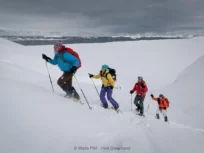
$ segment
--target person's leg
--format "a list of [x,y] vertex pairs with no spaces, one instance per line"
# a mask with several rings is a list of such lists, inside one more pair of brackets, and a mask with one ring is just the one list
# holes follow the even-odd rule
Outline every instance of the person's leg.
[[71,87],[72,87],[72,83],[73,73],[69,72],[66,72],[65,75],[65,80],[67,81],[65,81],[68,86]]
[[167,111],[168,110],[162,110],[162,113],[164,117],[165,122],[168,122]]
[[138,95],[137,94],[134,100],[134,104],[135,104],[137,108],[136,109],[138,112],[140,110],[139,99],[140,101],[140,96]]
[[64,72],[63,75],[58,79],[57,83],[61,88],[65,83],[64,77],[65,73]]
[[109,87],[107,90],[107,98],[114,108],[117,110],[119,107],[118,103],[112,98],[112,89]]
[[107,87],[103,87],[102,89],[101,87],[100,98],[100,99],[102,103],[104,108],[108,108],[108,104],[105,98],[105,95],[107,91]]
[[157,107],[156,114],[156,118],[159,119],[160,117],[159,118],[159,113],[160,109],[158,108]]
[[144,111],[144,101],[145,97],[141,96],[140,97],[140,114],[143,115]]
[[69,72],[65,72],[58,80],[57,82],[60,87],[66,92],[68,96],[71,96],[72,92],[72,76],[73,74]]

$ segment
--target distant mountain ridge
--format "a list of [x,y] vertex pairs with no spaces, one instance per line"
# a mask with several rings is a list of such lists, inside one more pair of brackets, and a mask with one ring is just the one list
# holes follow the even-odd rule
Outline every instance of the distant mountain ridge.
[[127,41],[131,41],[150,40],[171,39],[183,39],[195,37],[196,36],[190,35],[159,35],[153,34],[139,35],[141,34],[133,35],[111,36],[92,36],[88,34],[86,35],[88,36],[77,36],[77,35],[73,33],[51,32],[29,31],[22,31],[2,30],[0,28],[0,37],[2,37],[14,42],[24,45],[28,46],[29,45],[47,45],[52,44],[58,40],[62,40],[65,44],[87,43],[103,43],[110,42]]
[[55,37],[51,37],[45,36],[47,37],[41,36],[2,36],[2,37],[14,42],[27,46],[34,45],[49,45],[54,43],[59,40],[62,40],[64,44],[68,44],[85,43],[102,43],[111,42],[134,41],[147,40],[151,40],[170,39],[185,39],[185,37],[181,37],[177,36],[174,37],[164,36],[144,37],[140,37],[122,36],[114,37],[116,36],[110,37],[112,36],[107,36],[93,37],[89,36],[89,37],[76,36],[64,37],[66,36],[60,37],[61,36]]

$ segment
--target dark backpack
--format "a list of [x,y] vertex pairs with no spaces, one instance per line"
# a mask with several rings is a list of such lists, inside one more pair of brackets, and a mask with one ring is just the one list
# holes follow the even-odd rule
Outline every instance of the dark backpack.
[[116,77],[117,73],[116,75],[116,70],[111,68],[109,68],[109,73],[106,74],[106,78],[108,81],[107,75],[110,73],[114,81],[116,81]]

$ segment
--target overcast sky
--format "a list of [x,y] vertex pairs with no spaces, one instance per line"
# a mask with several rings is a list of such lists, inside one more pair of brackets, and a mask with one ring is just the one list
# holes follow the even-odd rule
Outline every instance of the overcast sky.
[[0,29],[2,29],[36,31],[54,31],[76,33],[110,34],[124,34],[155,33],[178,32],[184,32],[195,33],[199,31],[204,32],[204,0],[0,0]]

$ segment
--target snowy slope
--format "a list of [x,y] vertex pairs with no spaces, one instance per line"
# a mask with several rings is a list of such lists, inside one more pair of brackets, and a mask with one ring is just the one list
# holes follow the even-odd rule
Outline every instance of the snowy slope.
[[[203,148],[204,136],[202,130],[200,131],[193,127],[194,121],[199,118],[189,119],[190,128],[177,124],[167,124],[161,121],[156,120],[151,114],[146,114],[146,118],[139,117],[130,111],[130,100],[129,91],[137,79],[137,75],[143,75],[151,89],[156,89],[170,83],[175,79],[179,72],[181,72],[203,54],[202,48],[203,37],[190,40],[177,40],[142,42],[112,43],[103,44],[70,45],[79,52],[83,62],[83,66],[77,73],[77,77],[93,109],[90,111],[86,104],[82,105],[63,98],[63,93],[56,84],[56,80],[61,74],[57,67],[53,67],[48,64],[56,93],[52,93],[44,62],[41,58],[41,53],[45,53],[50,56],[53,56],[52,46],[23,47],[0,38],[0,44],[1,48],[0,53],[0,82],[1,86],[0,91],[0,119],[1,123],[0,152],[9,153],[45,152],[54,153],[77,152],[90,152],[90,146],[95,146],[98,148],[93,152],[118,152],[112,147],[125,147],[119,152],[142,152],[153,153],[192,152],[199,153],[203,152]],[[118,115],[113,110],[104,110],[99,106],[100,102],[96,92],[91,81],[87,76],[88,72],[97,73],[103,63],[109,64],[117,70],[118,76],[118,84],[122,85],[122,90],[114,90],[114,96],[120,103],[123,114]],[[175,85],[182,89],[184,84],[188,81],[187,74],[192,72],[190,68],[180,74],[177,80],[172,86]],[[179,98],[169,86],[164,88],[168,91],[169,97]],[[157,69],[164,70],[164,74],[157,75]],[[97,83],[98,90],[100,88],[100,81],[93,80]],[[193,50],[197,46],[201,46],[195,53]],[[171,117],[172,121],[177,122],[176,118]],[[154,105],[152,103],[151,111],[152,113]],[[172,106],[172,112],[177,110]],[[85,151],[79,151],[82,146]],[[168,63],[174,59],[175,63]],[[181,117],[185,116],[181,110]],[[75,79],[73,84],[77,87]],[[169,70],[172,74],[166,74]],[[198,98],[202,94],[198,92]],[[200,116],[202,116],[202,112],[198,112]],[[185,54],[192,55],[191,58]],[[184,81],[179,78],[186,78]],[[78,151],[74,150],[75,145]],[[135,71],[131,69],[135,66]],[[172,66],[175,69],[171,71]],[[148,97],[145,102],[148,103]],[[174,64],[179,62],[179,65]],[[180,80],[182,80],[179,87]]]
[[[191,65],[181,73],[173,84],[161,89],[156,92],[157,94],[162,93],[164,93],[168,97],[171,102],[171,106],[168,113],[169,113],[169,117],[173,120],[179,123],[182,123],[186,125],[204,129],[204,120],[203,115],[204,105],[203,101],[204,101],[203,93],[204,79],[204,72],[203,68],[204,64],[204,55],[203,55]],[[151,107],[151,111],[156,108],[156,104],[155,103],[152,109]]]

